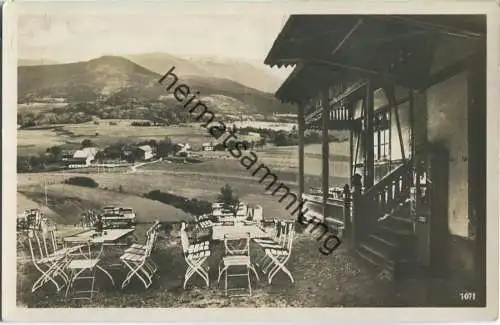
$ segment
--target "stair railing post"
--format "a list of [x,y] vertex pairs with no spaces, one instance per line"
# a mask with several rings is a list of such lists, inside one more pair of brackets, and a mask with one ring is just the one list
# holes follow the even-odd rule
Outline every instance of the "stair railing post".
[[352,207],[351,216],[351,241],[354,248],[357,247],[358,241],[361,235],[361,232],[363,228],[363,208],[362,191],[362,187],[361,175],[355,174],[352,179],[352,197],[351,201]]
[[343,210],[344,232],[346,236],[346,237],[350,237],[352,232],[351,230],[352,228],[352,220],[351,207],[351,203],[352,197],[351,190],[348,184],[345,184],[343,190],[343,195],[344,205]]

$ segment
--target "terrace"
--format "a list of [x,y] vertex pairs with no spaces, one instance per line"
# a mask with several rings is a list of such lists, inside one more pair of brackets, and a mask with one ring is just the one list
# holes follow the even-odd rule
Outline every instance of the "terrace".
[[[102,257],[109,275],[102,272],[95,272],[94,295],[89,299],[77,299],[73,296],[64,294],[65,286],[58,293],[50,281],[32,293],[32,286],[40,275],[34,267],[23,233],[19,233],[17,304],[31,308],[61,307],[283,307],[403,306],[426,306],[438,303],[449,305],[461,302],[452,300],[444,284],[437,281],[416,285],[407,283],[402,286],[389,286],[386,278],[376,276],[372,269],[355,257],[342,245],[329,256],[311,254],[318,246],[317,235],[311,227],[291,232],[293,244],[286,266],[293,276],[293,281],[283,272],[278,272],[271,282],[263,271],[263,266],[256,265],[258,279],[252,273],[249,281],[251,290],[249,295],[237,296],[226,293],[223,280],[217,282],[217,271],[221,261],[226,256],[225,249],[226,242],[221,239],[228,229],[249,229],[258,223],[266,234],[272,235],[275,224],[265,219],[255,218],[255,222],[244,220],[240,226],[230,220],[230,213],[221,209],[220,204],[214,204],[214,210],[219,210],[224,223],[212,222],[204,224],[203,220],[218,220],[202,215],[186,223],[189,241],[210,239],[210,254],[206,262],[210,269],[208,273],[208,284],[199,276],[191,276],[184,288],[183,284],[191,266],[186,263],[186,254],[183,250],[182,235],[183,223],[139,223],[132,229],[104,229],[104,235],[109,241],[115,231],[132,235],[137,243],[145,243],[151,235],[152,228],[157,230],[149,261],[158,268],[149,284],[145,287],[140,278],[133,278],[122,288],[121,283],[131,272],[119,261],[129,249],[130,241],[104,246],[106,240],[94,239],[96,243],[102,243],[105,251]],[[98,232],[99,225],[84,231],[68,226],[57,226],[58,232],[64,242],[74,242],[88,232]],[[266,251],[254,240],[251,244],[250,259],[259,262]],[[246,279],[230,279],[231,285],[246,287]],[[238,211],[249,210],[240,205]],[[261,212],[253,211],[255,216]],[[236,219],[241,219],[237,212]],[[109,281],[114,278],[114,285]]]
[[[27,255],[19,254],[18,261],[18,284],[17,301],[18,305],[31,308],[86,307],[175,307],[179,308],[210,307],[335,307],[362,306],[398,306],[413,305],[417,299],[420,305],[433,304],[424,297],[428,295],[438,302],[445,293],[440,285],[414,288],[413,295],[398,296],[393,294],[402,288],[387,289],[387,280],[378,278],[364,265],[354,258],[342,246],[330,256],[314,255],[310,251],[316,251],[318,242],[308,233],[296,234],[294,253],[288,263],[296,282],[291,284],[286,275],[277,275],[271,286],[264,281],[255,281],[252,277],[253,287],[252,296],[242,297],[225,297],[223,285],[217,285],[215,272],[209,276],[213,280],[208,289],[199,277],[188,284],[186,289],[182,288],[184,273],[186,266],[180,245],[179,224],[172,224],[172,230],[160,232],[155,251],[151,255],[159,266],[157,277],[151,286],[146,291],[139,281],[134,281],[123,290],[112,286],[103,274],[98,274],[96,285],[100,290],[91,301],[67,299],[50,286],[44,287],[34,293],[31,292],[31,286],[38,276]],[[216,271],[218,262],[222,256],[223,249],[217,249],[209,261],[210,268]],[[139,239],[144,239],[144,233],[149,224],[139,224],[136,228],[136,234]],[[123,279],[126,274],[125,268],[110,271],[115,279]],[[113,253],[120,254],[118,249]]]

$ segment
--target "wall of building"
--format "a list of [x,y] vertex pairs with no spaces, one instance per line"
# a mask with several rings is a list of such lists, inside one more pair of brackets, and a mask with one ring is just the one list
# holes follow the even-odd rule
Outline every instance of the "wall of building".
[[468,143],[467,120],[467,73],[462,73],[436,85],[428,89],[427,93],[428,135],[428,141],[431,143],[439,143],[444,145],[449,151],[449,192],[448,197],[449,201],[448,222],[449,230],[452,235],[458,235],[464,237],[468,237]]

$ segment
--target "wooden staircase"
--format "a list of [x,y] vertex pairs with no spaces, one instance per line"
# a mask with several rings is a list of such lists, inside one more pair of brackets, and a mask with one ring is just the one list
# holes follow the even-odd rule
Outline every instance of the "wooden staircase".
[[410,209],[411,163],[407,162],[401,166],[397,168],[363,194],[360,201],[363,209],[362,218],[357,222],[361,224],[356,253],[362,258],[389,278],[399,277],[410,273],[415,257],[415,239]]

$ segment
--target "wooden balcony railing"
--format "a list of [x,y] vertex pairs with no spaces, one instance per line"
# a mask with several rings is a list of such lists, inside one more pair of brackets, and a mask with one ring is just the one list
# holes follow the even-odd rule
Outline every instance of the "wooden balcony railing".
[[337,107],[330,110],[330,116],[329,116],[331,121],[346,121],[350,120],[351,116],[350,111],[351,110],[346,107]]

